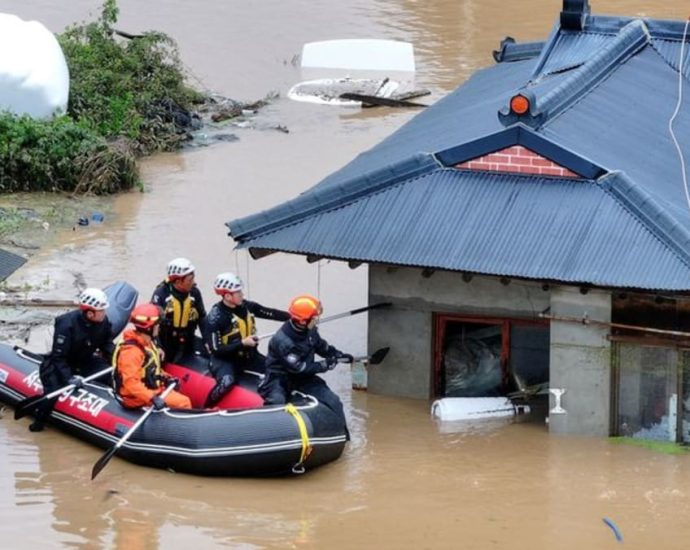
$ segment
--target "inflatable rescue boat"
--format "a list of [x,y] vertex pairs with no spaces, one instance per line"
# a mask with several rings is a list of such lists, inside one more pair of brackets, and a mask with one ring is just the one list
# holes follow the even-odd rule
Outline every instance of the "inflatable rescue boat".
[[[259,375],[245,374],[215,409],[165,409],[152,412],[146,420],[117,451],[117,455],[136,464],[207,476],[270,476],[301,473],[337,459],[342,453],[347,438],[344,420],[330,409],[309,395],[296,395],[291,405],[264,407],[256,389]],[[58,400],[49,420],[50,424],[70,434],[103,448],[112,448],[148,409],[126,409],[120,403],[109,386],[87,381],[84,387],[63,393]],[[17,346],[0,343],[0,400],[14,406],[43,392],[39,376],[39,367],[42,357]],[[201,407],[215,381],[208,373],[204,359],[197,358],[188,365],[167,364],[166,371],[180,380],[180,390],[191,398],[194,407]],[[112,302],[107,315],[118,333],[123,327],[136,300],[136,291],[126,283],[119,283],[105,290]]]

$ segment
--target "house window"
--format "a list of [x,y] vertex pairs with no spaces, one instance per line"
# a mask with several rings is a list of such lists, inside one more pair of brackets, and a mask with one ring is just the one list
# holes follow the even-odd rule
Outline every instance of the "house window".
[[504,395],[517,388],[516,377],[527,385],[538,384],[548,380],[549,364],[549,328],[547,323],[518,320],[464,317],[441,314],[435,314],[434,375],[433,385],[434,397],[471,397]]
[[625,342],[614,342],[614,425],[612,430],[614,434],[643,439],[690,442],[690,351],[673,346],[654,346]]

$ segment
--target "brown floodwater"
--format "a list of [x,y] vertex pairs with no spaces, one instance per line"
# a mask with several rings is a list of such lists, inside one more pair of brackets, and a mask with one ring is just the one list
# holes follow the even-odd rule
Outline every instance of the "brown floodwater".
[[[209,479],[142,468],[114,459],[93,483],[89,471],[102,452],[52,429],[36,435],[27,431],[28,420],[14,422],[9,410],[0,421],[0,547],[5,548],[425,548],[606,549],[620,544],[602,519],[609,518],[619,528],[627,548],[687,548],[690,535],[690,459],[590,438],[549,436],[543,421],[439,424],[430,419],[428,402],[383,397],[349,390],[350,374],[345,369],[327,376],[345,403],[353,438],[339,461],[301,477],[288,479]],[[284,95],[302,76],[292,60],[305,42],[335,38],[384,38],[411,41],[416,47],[417,85],[432,90],[431,102],[455,88],[478,68],[492,63],[491,52],[507,34],[524,41],[546,38],[562,4],[557,1],[390,0],[222,2],[218,0],[120,0],[120,29],[134,33],[155,28],[176,37],[184,64],[203,86],[236,99],[253,100],[277,90],[282,96],[253,119],[252,128],[233,128],[240,140],[177,154],[159,155],[142,163],[147,190],[114,198],[106,222],[59,234],[56,245],[37,254],[9,282],[41,286],[43,297],[72,299],[78,278],[97,286],[125,278],[147,296],[163,275],[164,266],[173,256],[189,256],[197,266],[199,284],[210,305],[212,280],[219,271],[234,270],[245,279],[251,299],[282,308],[293,294],[304,292],[320,293],[329,315],[366,303],[366,267],[353,270],[337,262],[308,263],[301,257],[277,254],[256,262],[233,250],[223,223],[291,198],[390,134],[414,115],[404,110],[336,108],[290,102]],[[41,21],[55,31],[98,12],[99,0],[4,0],[1,10]],[[593,1],[593,12],[682,19],[690,15],[690,6],[677,1]],[[364,353],[366,326],[360,317],[323,325],[323,334],[337,346],[354,353]],[[38,352],[48,346],[48,331],[35,329],[29,343]],[[265,321],[259,328],[265,332],[276,327]],[[275,130],[277,124],[289,128],[289,134]]]

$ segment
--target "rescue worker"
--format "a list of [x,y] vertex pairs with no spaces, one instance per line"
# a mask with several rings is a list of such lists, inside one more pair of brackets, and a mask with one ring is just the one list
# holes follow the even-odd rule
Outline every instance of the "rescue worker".
[[[341,418],[347,432],[347,427],[342,404],[339,398],[318,375],[334,368],[341,359],[345,362],[354,362],[352,355],[341,352],[321,338],[317,329],[318,320],[323,308],[319,300],[309,295],[302,295],[293,299],[288,309],[290,320],[285,322],[269,342],[266,364],[266,375],[259,387],[259,394],[263,397],[265,405],[284,404],[289,401],[292,391],[296,390],[313,396],[332,410]],[[325,363],[315,361],[315,353],[325,358]]]
[[211,355],[210,370],[216,380],[216,384],[209,394],[205,406],[209,408],[215,406],[232,387],[241,371],[251,370],[261,373],[265,371],[265,356],[257,350],[258,341],[256,334],[255,317],[279,321],[290,319],[288,313],[284,311],[265,307],[255,302],[244,300],[242,280],[234,274],[227,272],[218,275],[214,283],[214,292],[222,297],[211,309],[206,319],[205,340]]
[[167,277],[154,290],[151,301],[162,309],[159,340],[164,353],[165,360],[172,362],[178,362],[185,356],[193,355],[196,348],[203,349],[203,345],[195,346],[196,340],[195,333],[197,328],[206,316],[206,312],[201,293],[195,283],[195,267],[187,258],[175,258],[167,265]]
[[[70,384],[74,384],[78,390],[83,384],[83,378],[109,367],[114,348],[112,328],[106,314],[109,304],[107,295],[101,290],[96,288],[87,288],[78,297],[79,309],[61,315],[56,317],[52,348],[41,363],[39,370],[40,377],[45,395]],[[35,421],[28,427],[33,432],[41,431],[56,402],[57,397],[43,402],[35,411]],[[105,375],[102,381],[109,384],[110,376]]]
[[133,310],[130,317],[133,328],[125,331],[114,352],[113,363],[115,367],[114,378],[115,390],[124,406],[130,408],[134,408],[152,405],[157,410],[167,407],[182,408],[191,408],[191,402],[188,397],[176,391],[172,391],[164,400],[160,395],[167,384],[176,383],[176,379],[169,376],[161,369],[160,353],[154,341],[159,330],[160,310],[156,305],[149,303],[137,305]]

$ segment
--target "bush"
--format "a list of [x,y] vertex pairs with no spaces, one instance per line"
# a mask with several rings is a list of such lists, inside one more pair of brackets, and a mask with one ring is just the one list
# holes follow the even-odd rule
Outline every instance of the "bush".
[[5,113],[0,115],[0,133],[3,137],[0,147],[0,192],[33,191],[71,191],[103,194],[131,188],[138,183],[136,160],[131,148],[121,143],[110,143],[91,129],[64,116],[48,121],[38,121],[26,116],[19,117]]
[[125,137],[136,142],[140,153],[145,154],[161,150],[175,150],[186,136],[186,131],[190,121],[190,112],[195,102],[203,101],[203,96],[185,85],[182,67],[174,41],[162,33],[150,32],[129,40],[117,39],[113,26],[116,22],[118,12],[115,0],[105,0],[101,18],[94,22],[70,27],[58,37],[70,70],[70,94],[68,114],[106,137]]

